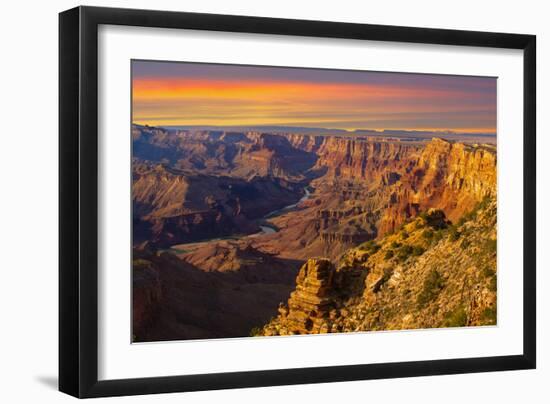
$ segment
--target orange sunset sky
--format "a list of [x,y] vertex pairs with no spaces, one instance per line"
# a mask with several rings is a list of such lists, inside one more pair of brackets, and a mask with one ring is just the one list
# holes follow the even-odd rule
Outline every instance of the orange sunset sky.
[[271,67],[148,61],[132,61],[132,83],[133,123],[155,126],[292,126],[354,130],[364,129],[447,130],[459,132],[496,133],[496,78],[418,74]]

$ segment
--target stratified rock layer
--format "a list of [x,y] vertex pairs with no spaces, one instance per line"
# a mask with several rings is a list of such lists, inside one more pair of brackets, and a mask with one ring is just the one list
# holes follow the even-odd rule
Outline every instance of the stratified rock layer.
[[327,135],[199,130],[171,130],[134,126],[133,131],[133,220],[134,252],[134,325],[137,340],[212,338],[254,334],[275,335],[496,324],[496,147],[489,145],[452,142],[436,138],[427,140],[372,137],[353,134]]
[[160,246],[168,246],[181,243],[237,234],[251,234],[260,230],[255,220],[275,210],[297,201],[303,192],[301,186],[276,178],[255,177],[247,180],[237,178],[200,175],[192,175],[186,172],[159,165],[154,165],[134,162],[133,187],[134,246],[146,240]]
[[287,305],[280,305],[278,319],[274,321],[272,326],[268,326],[263,330],[264,335],[282,335],[324,333],[333,331],[332,327],[335,317],[341,308],[341,302],[357,294],[362,288],[360,287],[364,271],[348,266],[343,266],[337,269],[327,258],[314,258],[308,260],[301,268],[296,280],[296,288],[289,298]]
[[452,225],[440,210],[431,210],[405,225],[398,233],[390,234],[379,241],[366,243],[358,248],[349,250],[338,263],[338,271],[327,259],[311,259],[302,268],[296,281],[297,285],[286,305],[281,305],[278,317],[267,324],[257,335],[281,335],[322,333],[490,325],[496,325],[496,201],[491,198],[487,198],[461,219],[459,225]]
[[[312,200],[294,224],[291,220],[297,216],[274,219],[274,223],[281,231],[271,239],[269,249],[299,260],[318,255],[335,258],[350,247],[393,231],[406,220],[429,208],[442,209],[450,220],[456,220],[486,196],[496,196],[496,151],[494,146],[456,143],[436,138],[428,142],[389,140],[364,136],[335,136],[281,133],[204,131],[173,131],[135,126],[133,131],[134,147],[134,203],[136,242],[150,240],[164,246],[236,234],[249,234],[259,231],[255,221],[267,213],[297,201],[301,196],[303,187],[308,184],[315,189]],[[164,162],[162,166],[152,166],[144,161]]]

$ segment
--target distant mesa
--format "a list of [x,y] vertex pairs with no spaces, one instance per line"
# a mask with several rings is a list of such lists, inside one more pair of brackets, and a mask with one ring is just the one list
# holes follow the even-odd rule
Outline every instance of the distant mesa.
[[[385,139],[391,139],[399,141],[424,141],[436,137],[444,139],[469,143],[483,143],[496,144],[496,134],[491,132],[463,132],[455,130],[420,130],[386,129],[381,130],[375,129],[356,129],[350,130],[330,128],[291,126],[270,126],[266,125],[246,126],[239,126],[193,125],[166,125],[159,128],[169,131],[188,131],[192,132],[196,131],[225,132],[259,132],[264,133],[287,134],[337,135],[344,136],[348,135],[369,136]],[[152,128],[151,126],[145,125],[134,124],[135,127],[148,128]]]

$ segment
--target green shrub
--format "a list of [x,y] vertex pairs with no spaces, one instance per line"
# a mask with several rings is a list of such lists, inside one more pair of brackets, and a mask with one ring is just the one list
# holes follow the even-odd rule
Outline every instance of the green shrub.
[[384,268],[383,278],[385,282],[390,279],[393,274],[393,269],[390,265],[389,267]]
[[457,307],[453,310],[447,313],[442,324],[443,327],[462,327],[467,325],[467,315],[466,311],[462,305]]
[[384,257],[387,261],[388,260],[394,257],[394,251],[392,250],[387,250]]
[[398,242],[394,241],[390,244],[390,246],[393,250],[394,249],[401,247],[402,244]]
[[496,308],[492,308],[488,307],[487,309],[486,307],[482,313],[482,320],[485,325],[495,325],[497,322],[497,313]]
[[422,236],[423,238],[429,241],[433,239],[434,237],[434,232],[432,230],[428,229],[423,231]]
[[436,269],[432,269],[428,274],[424,280],[422,289],[420,293],[417,298],[417,303],[421,306],[423,306],[435,299],[444,286],[444,282],[443,278],[440,273]]
[[398,260],[402,262],[404,261],[411,256],[413,251],[413,247],[409,245],[402,245],[397,252],[397,256]]
[[409,216],[411,217],[407,217],[401,225],[398,230],[402,230],[407,226],[412,223],[415,219],[415,217]]
[[453,225],[448,228],[449,237],[450,241],[457,241],[460,237],[460,233],[455,225]]
[[495,254],[497,251],[497,240],[488,239],[485,243],[485,251],[490,254]]
[[380,249],[380,245],[379,247],[374,240],[370,240],[362,244],[358,247],[361,250],[366,251],[372,254]]
[[487,196],[485,196],[482,201],[479,202],[474,209],[476,212],[485,208],[488,206],[491,200],[491,197]]
[[422,255],[425,251],[425,249],[419,246],[414,246],[412,249],[412,255],[414,256],[418,256]]
[[448,224],[444,212],[441,210],[431,210],[429,214],[426,214],[426,219],[427,225],[436,230],[438,230],[446,228]]
[[477,211],[475,207],[474,210],[471,211],[463,215],[459,220],[457,224],[458,226],[462,226],[464,224],[468,221],[470,221],[474,220],[477,216]]
[[459,220],[457,224],[458,226],[462,226],[465,222],[475,220],[477,217],[478,212],[488,206],[489,203],[491,199],[490,197],[484,197],[484,199],[475,205],[473,209],[462,216]]

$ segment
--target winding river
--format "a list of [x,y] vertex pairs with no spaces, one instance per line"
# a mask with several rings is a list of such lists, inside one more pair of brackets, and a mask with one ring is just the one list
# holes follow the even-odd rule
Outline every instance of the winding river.
[[280,209],[270,212],[260,219],[261,224],[259,226],[261,231],[257,233],[249,235],[220,237],[201,241],[174,245],[163,251],[172,252],[170,253],[180,254],[188,251],[187,248],[192,246],[193,249],[209,242],[225,240],[237,240],[249,237],[257,237],[263,235],[276,233],[279,230],[265,221],[270,218],[283,214],[296,208],[301,203],[309,199],[311,194],[307,186],[302,189],[304,189],[304,195],[295,203],[286,206]]
[[[309,199],[311,194],[308,187],[304,187],[304,196],[297,202],[293,204],[289,205],[277,210],[270,212],[260,220],[266,220],[273,217],[280,215],[297,207],[301,203]],[[276,228],[265,223],[259,226],[261,228],[261,232],[255,234],[255,235],[270,234],[277,232]]]

